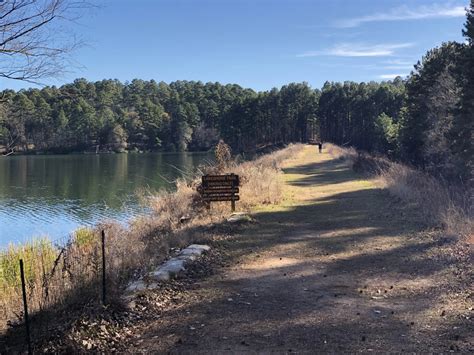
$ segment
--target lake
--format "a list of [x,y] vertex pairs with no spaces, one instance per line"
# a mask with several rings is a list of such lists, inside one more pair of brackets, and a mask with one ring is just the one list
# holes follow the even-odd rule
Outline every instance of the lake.
[[140,205],[137,196],[137,191],[149,188],[155,190],[175,187],[169,182],[186,173],[194,172],[198,165],[208,162],[213,158],[211,153],[155,153],[131,154],[17,156],[0,157],[0,249],[11,242],[16,243],[28,240],[36,236],[48,236],[52,239],[62,238],[80,226],[93,225],[99,221],[110,218],[121,221],[127,221],[130,217],[146,211],[144,207]]

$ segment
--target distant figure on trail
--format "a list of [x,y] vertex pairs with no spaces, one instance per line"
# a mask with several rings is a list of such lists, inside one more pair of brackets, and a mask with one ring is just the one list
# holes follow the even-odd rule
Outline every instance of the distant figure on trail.
[[322,142],[320,142],[318,143],[319,153],[322,153],[322,144],[323,146]]

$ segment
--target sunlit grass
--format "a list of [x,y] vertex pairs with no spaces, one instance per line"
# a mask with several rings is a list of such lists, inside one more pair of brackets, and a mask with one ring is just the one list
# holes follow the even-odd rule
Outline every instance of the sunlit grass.
[[[94,291],[101,266],[100,239],[100,231],[104,229],[106,236],[107,274],[107,282],[114,286],[110,288],[118,294],[132,275],[136,276],[146,272],[150,268],[165,259],[171,247],[181,247],[193,241],[194,235],[189,231],[190,227],[223,221],[229,214],[229,203],[214,203],[210,211],[206,210],[196,189],[200,182],[200,176],[186,179],[179,179],[176,183],[176,190],[150,193],[143,193],[142,199],[151,212],[147,215],[138,216],[126,227],[119,223],[107,222],[101,223],[93,228],[87,227],[80,228],[73,232],[70,238],[66,239],[57,246],[46,238],[40,238],[22,245],[11,246],[0,255],[0,329],[5,326],[6,321],[21,315],[21,292],[19,268],[19,258],[24,260],[28,297],[32,312],[53,306],[57,303],[66,304],[65,298],[75,294],[81,295],[84,290]],[[237,203],[237,210],[248,210],[258,206],[271,209],[276,208],[285,199],[290,198],[283,186],[281,167],[284,162],[299,156],[299,152],[303,150],[303,145],[291,145],[286,148],[260,157],[252,161],[238,163],[231,161],[225,169],[214,173],[235,173],[241,177],[240,196],[241,200]]]
[[97,234],[92,228],[86,227],[82,227],[78,229],[73,233],[73,239],[79,247],[84,247],[92,245],[97,239]]
[[57,251],[52,245],[50,240],[45,237],[41,237],[21,245],[10,244],[6,250],[0,253],[0,290],[9,287],[14,287],[20,285],[20,273],[19,260],[23,258],[25,271],[25,280],[30,283],[41,277],[43,269],[52,267]]

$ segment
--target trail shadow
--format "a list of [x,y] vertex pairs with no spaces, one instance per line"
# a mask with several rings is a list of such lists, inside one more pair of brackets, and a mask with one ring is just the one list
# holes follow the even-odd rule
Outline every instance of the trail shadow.
[[338,159],[333,159],[321,162],[317,162],[284,169],[282,170],[287,174],[298,174],[305,175],[305,177],[289,183],[290,185],[297,186],[322,185],[335,184],[354,180],[354,173],[348,163],[349,162]]
[[[174,335],[180,340],[160,347],[159,352],[213,352],[281,351],[300,350],[326,352],[376,351],[380,352],[421,351],[449,351],[449,346],[458,346],[465,335],[452,327],[461,327],[465,324],[451,318],[433,328],[423,317],[439,300],[440,292],[446,285],[434,281],[435,277],[449,269],[455,261],[448,255],[437,254],[436,259],[427,256],[451,243],[451,239],[422,238],[420,234],[424,227],[415,208],[396,201],[384,190],[374,187],[355,188],[351,191],[329,194],[306,201],[304,205],[291,206],[281,211],[255,213],[258,223],[233,226],[226,223],[216,224],[208,229],[218,233],[234,235],[228,239],[209,241],[217,249],[226,251],[226,264],[241,264],[242,269],[237,268],[231,273],[226,268],[219,268],[215,277],[198,279],[199,286],[187,302],[159,310],[160,321],[149,322],[136,320],[127,324],[146,324],[146,332],[141,337],[144,341],[142,349],[153,350],[156,345]],[[285,169],[287,174],[301,174],[302,178],[289,183],[305,192],[305,188],[316,185],[324,186],[357,180],[358,176],[351,171],[346,161],[333,160]],[[188,233],[202,233],[202,227],[190,227]],[[425,280],[423,287],[413,287],[419,280]]]
[[[150,327],[144,337],[159,338],[178,333],[180,342],[165,350],[176,351],[191,351],[195,349],[209,351],[254,351],[285,350],[340,351],[349,352],[371,349],[378,351],[393,351],[448,350],[450,346],[459,346],[451,340],[460,332],[450,328],[449,322],[431,331],[425,331],[421,336],[417,327],[424,322],[423,315],[438,301],[441,285],[429,284],[418,289],[410,287],[410,282],[419,278],[432,276],[450,267],[454,261],[449,258],[432,260],[424,257],[429,251],[449,243],[448,239],[439,241],[414,239],[406,244],[378,251],[374,248],[338,259],[332,259],[333,254],[352,248],[355,243],[369,243],[372,238],[394,238],[403,236],[392,227],[379,224],[367,232],[323,238],[309,232],[322,232],[324,228],[315,230],[316,221],[310,223],[301,230],[289,226],[282,228],[281,224],[259,218],[259,234],[246,231],[233,240],[235,260],[252,256],[257,260],[272,248],[282,248],[276,255],[284,259],[280,266],[276,257],[273,265],[259,265],[238,277],[225,277],[218,281],[204,282],[205,297],[177,309],[167,309],[160,315],[163,320],[158,327]],[[351,223],[358,226],[366,226],[365,214],[361,214]],[[313,206],[299,209],[289,213],[305,214],[313,210]],[[285,213],[279,213],[267,219],[285,219]],[[296,234],[297,240],[288,237]],[[314,258],[321,257],[319,264]],[[202,324],[203,328],[192,330]],[[313,258],[307,259],[309,253]]]
[[[84,315],[86,310],[90,314],[96,311],[98,316],[103,309],[100,304],[100,297],[102,286],[99,281],[83,282],[80,288],[69,290],[62,295],[61,299],[55,302],[51,302],[40,309],[36,309],[29,306],[29,320],[30,336],[33,352],[36,352],[38,344],[41,344],[50,337],[53,330],[62,329],[67,329],[77,319]],[[15,353],[27,353],[26,328],[21,312],[19,319],[13,320],[8,328],[7,328],[0,333],[0,354]],[[115,294],[115,291],[109,295]],[[18,302],[22,302],[20,298]]]
[[[424,227],[415,208],[396,201],[383,190],[374,187],[327,195],[281,211],[256,213],[257,224],[244,226],[230,241],[221,242],[231,253],[232,261],[246,261],[229,275],[205,281],[201,284],[204,291],[183,307],[162,311],[162,322],[151,327],[145,337],[162,338],[171,333],[179,334],[179,343],[160,349],[166,351],[275,351],[305,350],[329,352],[382,351],[449,351],[449,347],[459,345],[456,339],[467,339],[466,331],[453,330],[454,317],[430,327],[431,319],[424,316],[439,300],[441,290],[447,290],[450,286],[436,279],[441,274],[446,273],[455,262],[453,257],[438,252],[454,241],[447,238],[423,236]],[[315,184],[328,185],[357,179],[345,162],[332,160],[286,169],[285,173],[305,175],[289,184],[303,188]],[[197,330],[195,324],[202,324]]]

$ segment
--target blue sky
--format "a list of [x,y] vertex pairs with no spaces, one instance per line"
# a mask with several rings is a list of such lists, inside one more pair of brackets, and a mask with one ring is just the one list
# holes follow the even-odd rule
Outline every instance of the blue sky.
[[[60,85],[80,76],[93,81],[108,78],[124,81],[136,78],[160,81],[188,80],[217,81],[224,83],[235,83],[258,90],[266,90],[292,82],[307,81],[314,87],[321,87],[325,81],[365,81],[389,79],[396,75],[407,75],[414,63],[429,49],[449,40],[463,41],[461,33],[465,19],[463,8],[469,4],[467,0],[224,0],[107,0],[102,2],[102,6],[83,17],[75,27],[75,32],[88,44],[72,54],[78,65],[70,68],[70,72],[62,77],[42,81],[50,85]],[[33,85],[2,79],[0,88],[19,89]]]

